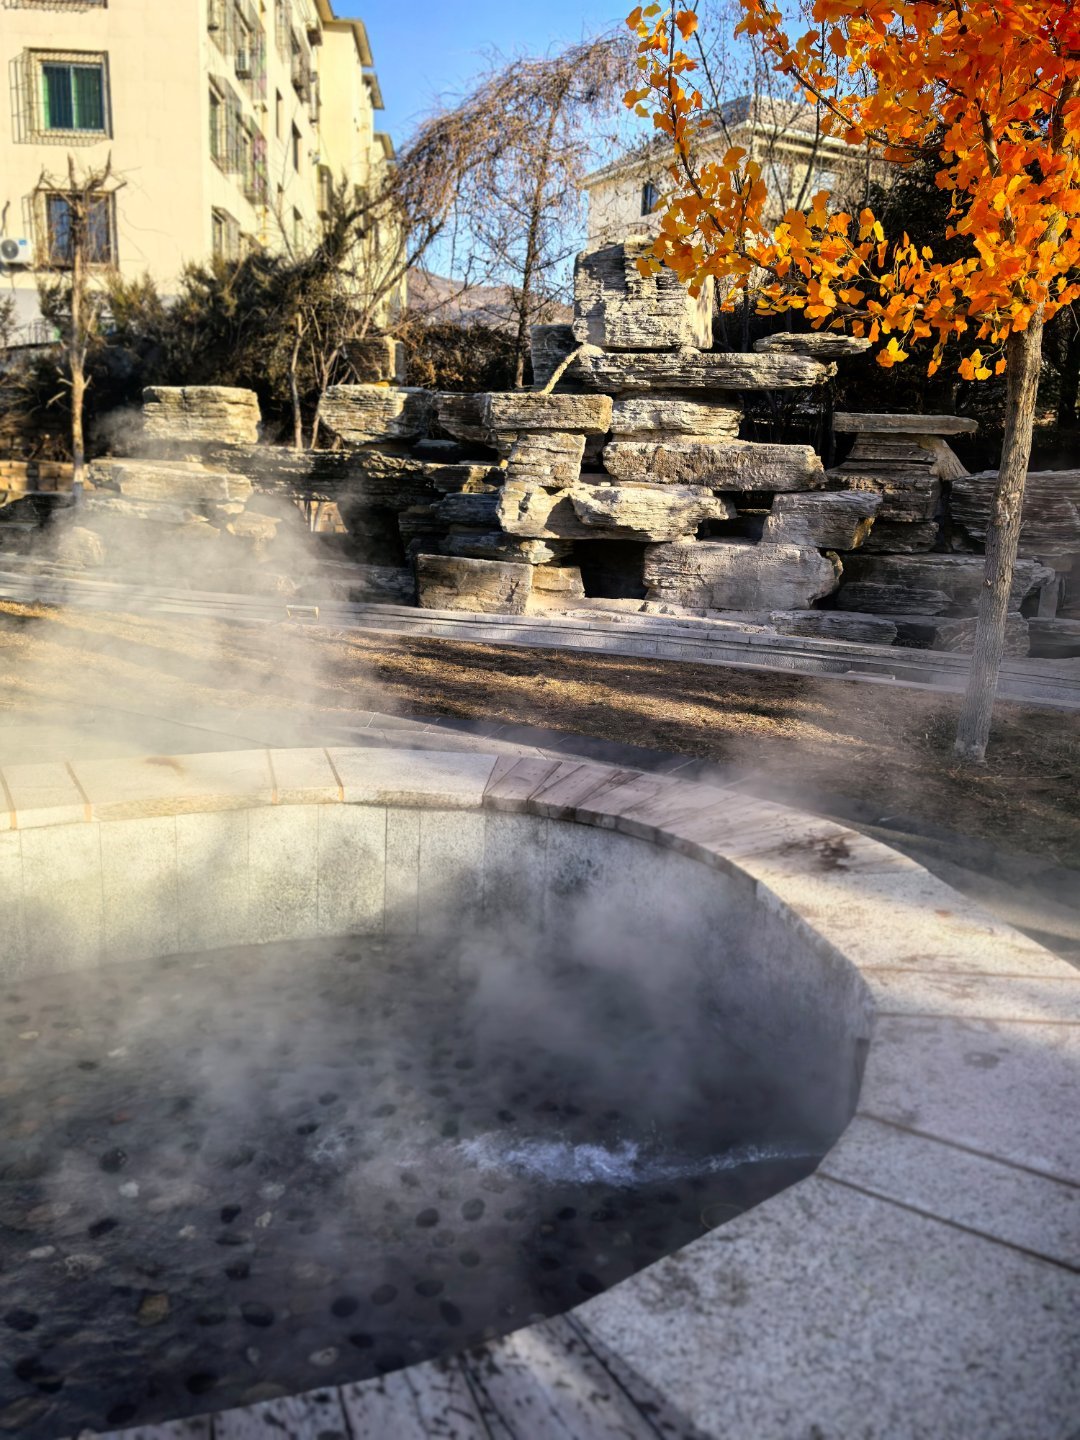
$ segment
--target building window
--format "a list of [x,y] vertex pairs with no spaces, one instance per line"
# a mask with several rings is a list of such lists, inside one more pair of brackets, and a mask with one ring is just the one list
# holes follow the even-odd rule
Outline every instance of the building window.
[[641,215],[645,216],[650,214],[655,210],[660,198],[659,190],[653,181],[649,180],[642,185],[641,202]]
[[292,20],[290,0],[275,0],[275,36],[277,49],[282,60],[289,60]]
[[303,236],[303,220],[300,212],[294,208],[292,215],[292,241],[294,249],[298,251],[301,247]]
[[209,97],[210,149],[212,159],[223,169],[226,163],[226,110],[223,96],[211,85]]
[[36,90],[39,98],[38,131],[104,135],[108,133],[106,66],[105,57],[55,58],[39,55],[35,57],[37,63]]
[[302,138],[298,127],[294,124],[292,128],[291,144],[293,169],[298,173],[301,171],[302,148]]
[[275,106],[275,134],[277,139],[281,140],[283,136],[284,110],[284,101],[280,90],[276,91]]
[[[76,239],[75,214],[73,208],[74,195],[44,191],[41,195],[43,208],[45,261],[49,265],[60,268],[68,268],[73,264]],[[109,265],[115,263],[115,201],[113,195],[102,195],[91,204],[87,218],[85,254],[88,264]]]
[[320,215],[325,218],[329,216],[333,207],[333,178],[331,170],[326,166],[320,165],[318,171],[318,206]]
[[233,262],[239,258],[240,242],[240,230],[238,222],[225,210],[215,207],[212,212],[212,252],[216,261]]

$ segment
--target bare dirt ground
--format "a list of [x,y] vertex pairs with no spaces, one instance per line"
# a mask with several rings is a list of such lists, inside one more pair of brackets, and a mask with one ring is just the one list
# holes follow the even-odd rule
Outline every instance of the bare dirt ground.
[[355,711],[506,720],[698,757],[760,773],[777,790],[826,792],[874,805],[882,817],[897,813],[1066,866],[1080,867],[1079,718],[1076,714],[1001,703],[985,768],[958,767],[950,751],[959,699],[905,688],[746,670],[564,652],[488,647],[444,640],[381,638],[312,627],[253,627],[215,621],[32,607],[0,601],[0,715],[97,704],[182,717],[202,709],[258,709],[342,726]]

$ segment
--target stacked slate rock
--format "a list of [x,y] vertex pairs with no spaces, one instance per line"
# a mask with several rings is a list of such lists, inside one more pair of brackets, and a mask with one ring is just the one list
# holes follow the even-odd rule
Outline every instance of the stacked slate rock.
[[[845,561],[844,579],[834,602],[839,611],[871,612],[894,623],[899,644],[943,650],[971,651],[974,640],[975,623],[985,564],[975,553],[985,539],[985,522],[996,476],[971,477],[950,446],[950,438],[976,431],[976,421],[948,415],[837,414],[833,421],[837,435],[855,437],[845,462],[829,473],[828,481],[842,496],[852,492],[879,496],[880,502],[872,530],[859,554]],[[1053,573],[1032,552],[1016,566],[1006,633],[1006,655],[1029,654],[1029,621],[1021,606],[1045,609],[1052,602]]]
[[148,453],[158,453],[167,449],[170,453],[187,448],[198,452],[207,444],[257,444],[259,437],[260,413],[257,398],[253,391],[232,387],[199,386],[195,387],[150,387],[143,393],[142,449]]
[[[818,354],[852,353],[862,345],[833,335],[746,356],[712,352],[712,292],[692,298],[671,272],[643,276],[636,263],[650,242],[636,239],[584,253],[576,264],[574,325],[536,327],[533,334],[534,377],[541,388],[570,359],[555,391],[439,398],[436,426],[462,446],[484,447],[501,461],[483,497],[449,496],[438,509],[446,530],[439,542],[440,559],[425,555],[418,563],[419,603],[440,608],[505,608],[520,613],[584,596],[624,598],[659,610],[705,614],[806,610],[836,589],[842,569],[834,549],[857,547],[870,531],[879,497],[828,493],[821,461],[810,446],[763,444],[741,440],[742,392],[816,386],[831,373]],[[520,568],[484,572],[483,565]]]
[[[1028,619],[1032,653],[1051,657],[1080,658],[1080,468],[1029,474],[1026,480],[1018,555],[1046,566],[1052,577],[1039,591],[1038,605]],[[998,474],[995,470],[958,477],[951,486],[950,507],[952,521],[963,540],[978,548],[984,546]]]
[[228,387],[154,388],[146,390],[137,458],[98,459],[89,466],[87,489],[69,523],[58,528],[55,557],[61,564],[98,567],[112,578],[198,588],[293,595],[310,576],[316,560],[304,542],[305,528],[300,510],[285,497],[261,495],[248,476],[207,461],[206,452],[215,445],[252,446],[257,440],[261,415],[255,393]]
[[143,422],[134,438],[135,458],[98,459],[89,467],[87,488],[79,505],[54,532],[53,558],[65,567],[93,567],[112,580],[299,598],[371,598],[413,601],[415,584],[408,569],[349,566],[347,582],[334,582],[334,555],[325,553],[323,536],[312,536],[302,507],[310,496],[300,478],[306,472],[301,455],[259,444],[260,412],[255,393],[228,387],[155,387],[144,392]]

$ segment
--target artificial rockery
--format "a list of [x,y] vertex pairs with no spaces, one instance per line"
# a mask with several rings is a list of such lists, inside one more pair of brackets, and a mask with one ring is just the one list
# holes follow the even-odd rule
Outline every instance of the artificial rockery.
[[[325,449],[300,453],[258,444],[258,410],[250,391],[148,390],[136,458],[99,461],[66,546],[66,559],[108,568],[120,517],[154,537],[169,529],[200,546],[200,565],[182,578],[202,588],[253,588],[298,599],[334,598],[519,615],[544,611],[631,610],[761,626],[784,634],[952,650],[970,648],[983,570],[980,557],[996,475],[967,473],[948,441],[976,424],[955,416],[836,414],[832,421],[842,461],[828,470],[812,445],[765,443],[749,438],[744,403],[762,392],[822,392],[838,366],[867,342],[833,334],[776,334],[758,342],[752,354],[713,350],[712,293],[693,299],[670,271],[642,276],[636,263],[648,240],[587,250],[576,262],[573,325],[535,327],[532,391],[482,394],[434,393],[396,384],[394,345],[376,341],[368,358],[374,383],[331,388],[319,409]],[[1007,653],[1080,653],[1080,615],[1069,605],[1068,576],[1080,548],[1080,470],[1030,475],[1007,636]]]

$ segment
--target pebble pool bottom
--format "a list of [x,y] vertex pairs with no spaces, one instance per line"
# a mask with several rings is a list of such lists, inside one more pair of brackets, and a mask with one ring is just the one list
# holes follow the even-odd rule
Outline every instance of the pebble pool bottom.
[[0,1431],[31,1440],[160,1421],[370,1377],[464,1348],[573,1307],[812,1171],[821,1150],[798,1132],[778,1086],[755,1060],[753,1035],[728,1036],[684,989],[630,972],[478,937],[439,942],[380,938],[281,943],[0,985]]

